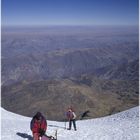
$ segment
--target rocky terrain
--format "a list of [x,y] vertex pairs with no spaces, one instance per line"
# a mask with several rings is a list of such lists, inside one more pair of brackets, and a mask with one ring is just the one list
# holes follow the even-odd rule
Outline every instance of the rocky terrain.
[[138,87],[139,73],[138,38],[138,30],[134,27],[99,27],[49,27],[51,28],[35,29],[30,28],[28,29],[23,28],[21,29],[16,28],[2,29],[2,102],[2,106],[8,110],[24,115],[31,116],[38,110],[42,111],[50,120],[65,120],[64,113],[68,106],[73,106],[78,114],[79,115],[86,110],[90,110],[90,118],[108,115],[133,107],[138,105],[138,97],[139,91]]

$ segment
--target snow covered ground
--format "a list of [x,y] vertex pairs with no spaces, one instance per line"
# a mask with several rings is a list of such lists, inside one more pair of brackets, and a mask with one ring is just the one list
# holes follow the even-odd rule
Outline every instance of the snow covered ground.
[[[77,131],[73,131],[73,130],[69,131],[64,129],[65,124],[64,122],[60,122],[48,121],[48,127],[47,134],[50,135],[54,134],[57,129],[58,136],[58,140],[138,140],[139,138],[139,107],[136,107],[129,110],[121,112],[117,114],[105,117],[94,119],[81,121],[77,121]],[[7,111],[1,108],[1,140],[32,140],[32,134],[30,130],[30,124],[31,118],[15,114]],[[68,127],[68,122],[67,125]]]

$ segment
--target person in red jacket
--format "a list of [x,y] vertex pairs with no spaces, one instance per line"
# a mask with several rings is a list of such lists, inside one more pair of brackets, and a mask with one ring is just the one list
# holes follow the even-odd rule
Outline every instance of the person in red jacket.
[[39,112],[35,113],[37,114],[32,118],[30,125],[30,128],[33,134],[33,140],[39,140],[41,136],[42,137],[44,135],[47,129],[47,122],[45,117]]
[[76,127],[76,115],[72,108],[69,108],[66,114],[69,122],[69,126],[68,130],[71,130],[71,128],[72,122],[74,127],[75,132],[77,130]]

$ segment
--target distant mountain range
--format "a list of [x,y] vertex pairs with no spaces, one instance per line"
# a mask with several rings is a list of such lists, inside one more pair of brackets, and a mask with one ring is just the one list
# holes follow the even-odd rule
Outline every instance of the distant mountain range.
[[[2,106],[11,111],[24,115],[32,116],[38,110],[44,112],[49,119],[58,120],[64,120],[64,112],[68,106],[74,106],[78,113],[82,112],[85,110],[90,110],[91,114],[91,118],[94,117],[104,116],[127,109],[134,106],[138,105],[138,96],[139,92],[138,88],[139,74],[138,34],[136,28],[111,28],[104,28],[100,29],[93,28],[84,28],[80,27],[76,28],[60,28],[59,27],[52,29],[46,29],[42,32],[37,32],[34,30],[30,31],[2,30]],[[59,113],[55,113],[59,111]]]

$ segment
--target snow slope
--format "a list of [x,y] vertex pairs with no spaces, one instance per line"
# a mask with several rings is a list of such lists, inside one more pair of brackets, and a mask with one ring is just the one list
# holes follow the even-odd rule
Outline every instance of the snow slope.
[[[105,117],[94,119],[81,121],[77,121],[77,131],[73,131],[73,130],[69,131],[64,129],[65,124],[64,122],[60,122],[48,121],[48,127],[47,134],[50,135],[54,134],[57,129],[58,136],[58,140],[138,140],[139,138],[139,107],[136,107],[129,110],[121,112],[117,114]],[[30,130],[30,124],[31,118],[15,114],[7,111],[1,108],[1,140],[32,140],[32,134]],[[68,122],[67,125],[68,127]]]

